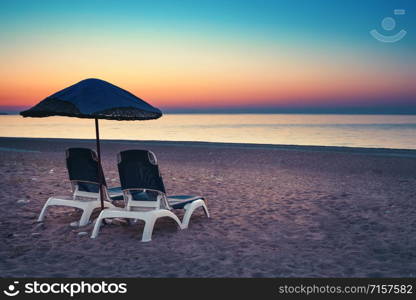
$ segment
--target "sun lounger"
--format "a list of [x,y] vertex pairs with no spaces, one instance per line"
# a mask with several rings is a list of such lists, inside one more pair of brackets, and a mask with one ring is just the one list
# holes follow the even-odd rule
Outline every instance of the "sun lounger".
[[[145,224],[142,236],[143,243],[151,240],[154,225],[157,219],[163,217],[169,217],[175,220],[179,228],[183,229],[187,228],[192,214],[197,207],[202,207],[206,215],[209,217],[209,213],[204,198],[199,196],[174,196],[168,197],[159,170],[156,158],[152,152],[145,150],[130,150],[121,152],[118,156],[118,167],[125,204],[125,208],[111,208],[103,210],[100,214],[96,222],[91,238],[97,237],[101,224],[102,220],[106,218],[126,218],[143,220]],[[174,209],[184,209],[185,213],[182,222],[179,219],[172,211]]]
[[122,191],[120,187],[116,188],[108,189],[107,188],[103,171],[99,166],[96,153],[93,150],[85,148],[70,148],[66,150],[66,163],[73,192],[72,196],[54,196],[49,198],[45,204],[39,216],[38,221],[43,221],[48,207],[53,206],[61,206],[74,207],[83,210],[82,216],[78,222],[77,226],[84,226],[88,224],[91,215],[94,209],[101,207],[99,187],[100,181],[104,188],[103,188],[105,195],[104,207],[115,207],[110,201],[119,200],[123,200]]

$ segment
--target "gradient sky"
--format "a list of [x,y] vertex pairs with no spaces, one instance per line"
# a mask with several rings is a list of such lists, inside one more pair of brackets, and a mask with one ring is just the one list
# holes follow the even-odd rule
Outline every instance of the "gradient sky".
[[[104,79],[130,91],[161,109],[217,109],[242,108],[265,109],[274,108],[293,109],[362,108],[370,111],[382,108],[393,111],[416,111],[416,1],[367,1],[363,0],[341,1],[280,1],[276,0],[252,1],[121,1],[102,0],[98,1],[46,1],[0,0],[0,109],[4,110],[32,106],[47,96],[69,85],[90,77]],[[392,35],[402,29],[407,31],[405,38],[397,43],[382,43],[369,36],[370,29],[377,29],[380,33]],[[381,27],[381,19],[391,16],[397,21],[396,28],[389,33]],[[392,11],[397,8],[406,9],[406,16],[395,16]]]

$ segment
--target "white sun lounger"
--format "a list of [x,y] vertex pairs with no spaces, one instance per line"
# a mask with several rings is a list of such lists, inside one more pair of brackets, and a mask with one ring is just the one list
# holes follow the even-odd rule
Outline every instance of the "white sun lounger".
[[[101,207],[98,174],[98,170],[99,166],[96,154],[93,150],[85,148],[70,148],[66,150],[66,162],[73,192],[73,196],[53,196],[48,199],[43,207],[38,219],[39,222],[44,220],[47,209],[51,206],[63,206],[81,209],[83,212],[77,226],[84,226],[88,224],[92,213],[95,209]],[[117,188],[107,189],[103,173],[101,168],[101,177],[103,181],[103,189],[105,193],[104,202],[104,206],[108,208],[115,208],[111,201],[123,199],[121,188]]]
[[[165,217],[170,217],[175,221],[180,229],[184,229],[188,228],[190,219],[195,209],[202,207],[206,215],[209,217],[208,209],[204,198],[199,196],[177,196],[167,197],[162,178],[160,174],[155,155],[151,152],[146,150],[128,150],[120,153],[118,157],[118,166],[121,184],[123,192],[125,204],[125,208],[111,208],[103,210],[100,214],[96,222],[92,233],[91,238],[96,238],[99,232],[102,220],[108,218],[121,218],[138,219],[145,222],[142,238],[143,242],[151,241],[154,224],[158,218]],[[172,211],[174,209],[185,209],[185,213],[182,222],[179,219]]]

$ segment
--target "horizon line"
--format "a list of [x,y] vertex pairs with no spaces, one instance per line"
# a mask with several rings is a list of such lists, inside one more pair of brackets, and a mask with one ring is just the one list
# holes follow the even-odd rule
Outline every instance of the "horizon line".
[[[395,115],[412,115],[416,114],[416,104],[414,105],[405,105],[391,106],[387,105],[373,106],[365,106],[361,107],[355,106],[344,106],[336,107],[332,106],[300,107],[248,107],[191,107],[187,108],[183,107],[170,107],[160,108],[164,114],[382,114],[386,115],[390,114]],[[11,115],[20,114],[18,113],[31,107],[29,106],[14,106],[0,105],[0,114],[7,114]]]
[[[233,115],[256,114],[261,115],[288,114],[311,115],[416,115],[416,111],[408,112],[382,112],[384,111],[376,112],[368,112],[364,111],[358,112],[348,112],[350,111],[342,112],[333,111],[327,112],[302,112],[298,111],[288,112],[257,112],[249,111],[245,112],[225,111],[164,111],[162,115],[169,115],[190,114],[188,115],[197,114],[205,115],[209,114],[228,115],[226,114]],[[0,111],[0,116],[14,116],[21,115],[16,111],[12,112],[8,112]]]

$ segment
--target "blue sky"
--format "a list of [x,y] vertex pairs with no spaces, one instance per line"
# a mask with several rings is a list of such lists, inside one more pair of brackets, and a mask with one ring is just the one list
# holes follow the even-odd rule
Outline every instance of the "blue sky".
[[[359,106],[393,105],[398,98],[400,103],[412,104],[416,93],[410,81],[416,66],[416,1],[378,1],[374,0],[360,1],[280,1],[276,0],[250,1],[114,1],[110,0],[62,1],[18,1],[1,0],[0,5],[0,57],[7,80],[0,84],[0,105],[9,106],[32,105],[43,95],[87,77],[97,77],[110,80],[151,99],[163,107],[208,107],[211,102],[213,107],[245,107],[251,98],[258,107],[280,106],[291,107],[329,105],[328,99],[334,99],[338,108],[349,104]],[[386,35],[392,35],[403,29],[407,31],[405,38],[397,43],[381,43],[370,36],[372,28]],[[394,17],[397,27],[389,33],[380,26],[384,17]],[[405,15],[395,16],[392,11],[398,8],[407,10]],[[171,89],[171,93],[161,93],[162,89]],[[358,78],[369,82],[365,87]],[[253,87],[246,88],[247,82],[253,82]],[[27,93],[15,90],[21,88],[28,89]],[[338,90],[328,87],[339,84]],[[379,103],[369,99],[382,98]],[[323,68],[321,73],[315,72],[316,68]]]

